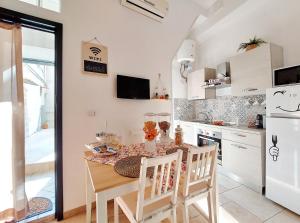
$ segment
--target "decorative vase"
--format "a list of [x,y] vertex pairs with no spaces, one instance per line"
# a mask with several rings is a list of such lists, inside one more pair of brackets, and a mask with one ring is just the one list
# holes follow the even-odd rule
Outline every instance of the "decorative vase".
[[248,51],[256,48],[257,46],[257,44],[250,44],[252,45],[248,45],[246,48],[246,51]]
[[154,140],[151,141],[147,140],[145,142],[145,150],[149,152],[155,152],[156,150],[156,141]]
[[41,128],[44,129],[48,129],[49,127],[48,123],[46,122],[42,124]]

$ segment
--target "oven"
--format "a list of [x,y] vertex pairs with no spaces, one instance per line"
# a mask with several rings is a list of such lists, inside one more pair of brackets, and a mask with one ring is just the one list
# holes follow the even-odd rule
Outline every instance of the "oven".
[[222,137],[222,133],[220,132],[210,130],[198,129],[197,134],[197,143],[199,147],[208,145],[212,145],[218,143],[218,153],[217,158],[219,166],[220,165],[222,165],[222,145],[221,141]]

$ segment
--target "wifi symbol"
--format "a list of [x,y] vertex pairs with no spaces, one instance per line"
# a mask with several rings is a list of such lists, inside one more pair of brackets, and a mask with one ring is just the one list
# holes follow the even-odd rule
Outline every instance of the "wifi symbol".
[[91,51],[95,56],[99,54],[101,51],[99,48],[95,47],[91,47],[90,49]]

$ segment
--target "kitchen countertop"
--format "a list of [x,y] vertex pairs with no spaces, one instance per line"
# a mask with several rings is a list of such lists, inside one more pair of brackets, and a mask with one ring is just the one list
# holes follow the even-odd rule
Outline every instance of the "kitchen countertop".
[[241,125],[237,126],[233,125],[225,126],[219,126],[211,124],[204,123],[192,121],[184,120],[174,120],[176,123],[176,121],[187,122],[195,124],[197,126],[203,126],[216,129],[223,130],[233,130],[240,131],[255,134],[265,134],[266,130],[264,129],[249,128],[249,127]]

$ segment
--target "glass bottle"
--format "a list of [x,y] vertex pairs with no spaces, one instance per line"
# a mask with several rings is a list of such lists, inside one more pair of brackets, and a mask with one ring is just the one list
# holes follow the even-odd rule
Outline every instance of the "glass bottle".
[[181,127],[179,126],[181,125],[177,125],[176,129],[175,130],[175,145],[178,145],[179,146],[183,144],[183,132]]

